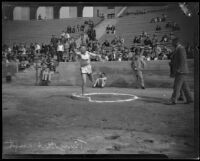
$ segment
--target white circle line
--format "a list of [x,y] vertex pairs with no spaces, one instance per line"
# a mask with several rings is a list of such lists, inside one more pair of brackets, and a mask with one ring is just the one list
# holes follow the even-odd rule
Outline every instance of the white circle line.
[[[104,102],[107,103],[119,102],[123,102],[134,101],[132,100],[138,99],[138,97],[134,95],[130,94],[116,93],[88,93],[83,96],[75,94],[73,94],[73,96],[81,98],[87,98],[89,102],[104,103]],[[121,100],[109,101],[104,101],[92,100],[90,96],[89,98],[88,96],[93,95],[103,95],[101,94],[105,94],[118,95],[126,95],[131,96],[134,98]]]

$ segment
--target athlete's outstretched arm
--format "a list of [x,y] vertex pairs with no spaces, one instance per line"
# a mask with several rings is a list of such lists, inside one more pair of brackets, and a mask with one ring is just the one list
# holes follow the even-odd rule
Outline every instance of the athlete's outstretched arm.
[[93,53],[89,52],[90,55],[95,57],[99,57],[100,60],[102,60],[100,55]]
[[89,55],[96,57],[100,56],[96,54],[91,52],[87,52],[89,53]]

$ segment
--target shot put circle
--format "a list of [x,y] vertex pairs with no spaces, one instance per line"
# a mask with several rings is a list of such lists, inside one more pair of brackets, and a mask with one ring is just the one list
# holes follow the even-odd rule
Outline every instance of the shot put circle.
[[[87,101],[91,102],[102,103],[109,103],[122,102],[126,102],[133,101],[139,98],[135,95],[130,94],[118,93],[88,93],[83,96],[75,93],[73,94],[72,95],[72,99],[79,100]],[[100,96],[98,95],[105,97],[103,98],[107,97],[105,98],[108,99],[116,96],[123,97],[123,99],[119,99],[119,98],[114,100],[100,100],[92,98],[90,97],[95,96]]]

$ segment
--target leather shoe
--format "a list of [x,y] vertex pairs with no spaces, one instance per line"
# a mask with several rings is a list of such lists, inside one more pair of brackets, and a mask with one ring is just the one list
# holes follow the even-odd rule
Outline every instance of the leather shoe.
[[181,97],[177,99],[180,101],[184,101],[185,100]]
[[168,105],[176,105],[176,103],[174,102],[168,102],[164,104]]
[[183,104],[189,104],[195,102],[193,101],[188,101]]

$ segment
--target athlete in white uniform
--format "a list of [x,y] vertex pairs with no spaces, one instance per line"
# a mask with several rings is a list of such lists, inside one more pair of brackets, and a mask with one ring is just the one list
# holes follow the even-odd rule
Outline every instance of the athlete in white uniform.
[[92,56],[97,57],[97,56],[101,59],[100,55],[95,54],[87,51],[86,48],[86,46],[82,45],[84,46],[81,46],[80,52],[78,51],[76,51],[77,56],[78,55],[80,62],[80,67],[82,79],[82,94],[83,96],[85,92],[86,78],[88,74],[88,77],[93,84],[92,68],[90,62],[90,56]]

